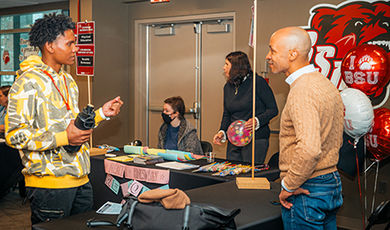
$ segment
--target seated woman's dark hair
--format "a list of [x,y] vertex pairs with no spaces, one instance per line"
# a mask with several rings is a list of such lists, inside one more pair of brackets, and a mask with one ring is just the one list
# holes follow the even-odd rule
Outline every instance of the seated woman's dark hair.
[[252,72],[251,65],[250,65],[248,57],[244,52],[240,51],[230,52],[226,57],[226,58],[231,64],[231,68],[229,74],[228,82],[235,85],[240,85],[243,80],[248,73]]
[[181,121],[184,117],[185,111],[185,106],[184,101],[181,96],[177,96],[175,97],[171,97],[164,100],[164,103],[169,104],[175,112],[179,112],[179,118]]
[[64,32],[70,29],[73,30],[75,27],[75,23],[73,23],[70,17],[61,14],[57,15],[55,14],[44,15],[44,17],[40,19],[36,20],[29,33],[29,37],[30,45],[34,47],[39,47],[41,51],[46,42],[53,42],[60,34],[64,36]]

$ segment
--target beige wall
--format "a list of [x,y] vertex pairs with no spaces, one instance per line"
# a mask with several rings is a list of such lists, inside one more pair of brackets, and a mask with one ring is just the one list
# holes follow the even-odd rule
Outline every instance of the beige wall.
[[[97,108],[103,105],[106,101],[120,95],[125,104],[123,107],[119,116],[101,124],[93,133],[93,144],[111,144],[117,146],[122,146],[128,142],[130,135],[130,129],[129,120],[131,104],[129,97],[131,91],[129,82],[128,63],[128,47],[129,42],[128,33],[127,6],[121,4],[121,1],[103,1],[81,0],[81,21],[88,20],[93,20],[96,22],[95,29],[95,73],[91,80],[92,96],[91,102]],[[82,76],[79,77],[75,75],[75,70],[73,67],[72,74],[76,79],[80,92],[80,98],[79,102],[81,110],[88,102],[88,82],[86,77]],[[70,14],[74,21],[77,22],[77,0],[70,0]]]
[[[88,104],[88,85],[87,77],[83,76],[77,76],[76,73],[75,65],[71,65],[71,73],[77,83],[77,84],[79,88],[79,105],[80,109],[84,107],[84,106]],[[83,0],[80,4],[80,10],[81,8],[80,16],[80,20],[83,21],[88,20],[92,20],[92,10],[91,8],[92,4],[92,0]],[[77,4],[77,0],[70,0],[69,3],[69,9],[70,17],[72,18],[73,22],[77,22],[78,18]]]

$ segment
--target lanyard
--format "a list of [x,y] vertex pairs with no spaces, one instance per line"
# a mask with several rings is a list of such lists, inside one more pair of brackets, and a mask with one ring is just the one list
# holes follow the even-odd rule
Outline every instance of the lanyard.
[[40,70],[44,73],[48,76],[49,76],[52,81],[52,82],[57,90],[61,96],[63,100],[66,105],[67,110],[70,110],[69,101],[69,94],[67,85],[66,80],[64,74],[63,76],[66,89],[67,99],[67,101],[65,98],[58,87],[57,86],[52,76],[45,70]]
[[0,113],[0,119],[6,118],[5,117],[5,116],[7,108],[5,106],[4,108]]

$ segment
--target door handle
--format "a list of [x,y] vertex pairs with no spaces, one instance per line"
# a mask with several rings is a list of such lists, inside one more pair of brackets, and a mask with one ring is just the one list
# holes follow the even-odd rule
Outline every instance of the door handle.
[[190,113],[192,113],[194,118],[195,119],[199,119],[199,111],[200,113],[199,103],[195,102],[194,101],[193,106],[192,108],[189,108]]

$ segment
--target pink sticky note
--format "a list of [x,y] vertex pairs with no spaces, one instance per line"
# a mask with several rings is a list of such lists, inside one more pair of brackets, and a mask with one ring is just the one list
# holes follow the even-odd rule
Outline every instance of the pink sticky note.
[[111,174],[115,176],[121,177],[122,179],[125,168],[125,165],[122,164],[117,162],[112,161],[105,159],[104,162],[105,167],[105,171],[107,174]]
[[113,183],[113,179],[114,179],[112,175],[108,174],[107,175],[105,180],[105,184],[111,189],[112,183]]
[[148,176],[148,178],[147,182],[162,184],[168,184],[169,182],[169,177],[170,171],[168,170],[150,169]]
[[125,168],[125,178],[130,179],[135,179],[134,176],[133,170],[134,168],[135,167],[126,165]]
[[129,186],[129,182],[124,182],[126,183],[122,183],[121,186],[123,197],[125,197],[129,195],[128,186]]
[[142,189],[143,185],[139,182],[135,180],[134,180],[129,187],[128,192],[129,190],[129,193],[135,196],[139,196],[138,195]]
[[133,171],[134,179],[136,180],[147,181],[148,177],[148,176],[150,169],[147,168],[135,167],[134,166]]

